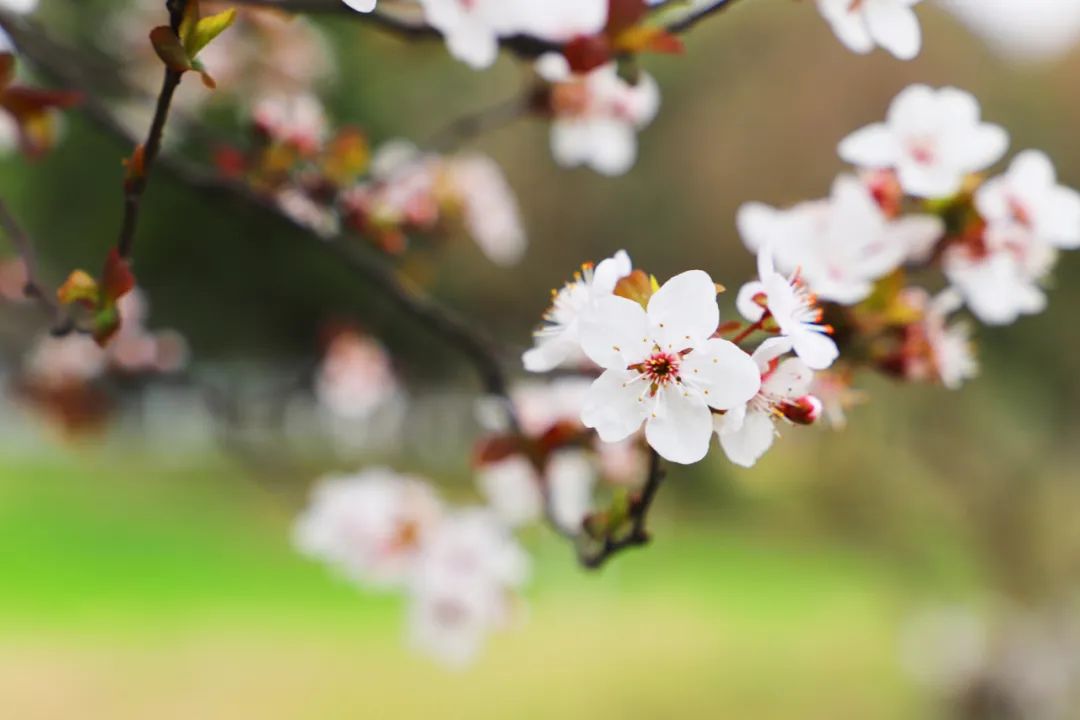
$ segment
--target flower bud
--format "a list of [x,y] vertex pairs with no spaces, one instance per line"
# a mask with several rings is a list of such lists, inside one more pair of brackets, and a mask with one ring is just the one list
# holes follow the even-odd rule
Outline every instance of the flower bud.
[[810,425],[814,423],[820,418],[823,411],[823,404],[820,399],[812,395],[805,395],[793,401],[783,403],[779,408],[785,418],[794,423],[802,425]]

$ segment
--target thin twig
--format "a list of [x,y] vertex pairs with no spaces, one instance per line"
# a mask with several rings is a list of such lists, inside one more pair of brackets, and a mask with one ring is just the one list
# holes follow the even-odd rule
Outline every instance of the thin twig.
[[668,24],[666,28],[669,32],[676,34],[682,34],[692,29],[699,23],[716,14],[728,9],[735,4],[738,0],[719,0],[713,4],[699,9],[690,13],[683,17]]
[[5,202],[0,199],[0,225],[23,263],[26,275],[26,282],[23,290],[26,297],[42,303],[53,317],[53,333],[63,334],[71,330],[71,322],[57,301],[53,290],[41,280],[36,250],[30,237],[8,208]]
[[579,561],[586,569],[599,569],[612,558],[623,551],[648,544],[652,538],[647,527],[649,514],[666,474],[662,461],[655,450],[650,449],[650,462],[646,483],[640,494],[632,500],[630,512],[630,527],[626,534],[619,537],[607,536],[598,549],[591,551],[586,547],[579,548]]
[[[174,94],[181,81],[183,73],[166,65],[163,75],[162,85],[156,103],[155,111],[147,137],[142,146],[142,167],[130,182],[125,182],[124,193],[124,214],[116,247],[121,258],[129,259],[132,253],[144,194],[149,181],[150,173],[160,151],[166,123]],[[166,0],[165,4],[169,14],[170,26],[173,32],[178,34],[188,0]]]

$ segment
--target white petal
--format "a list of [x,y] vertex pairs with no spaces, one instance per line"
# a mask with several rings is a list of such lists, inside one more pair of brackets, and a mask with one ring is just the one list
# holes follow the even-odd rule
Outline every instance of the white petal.
[[956,147],[952,148],[952,152],[963,170],[971,172],[980,171],[999,161],[1005,154],[1008,148],[1009,140],[1008,133],[1000,126],[988,124],[981,124],[965,133],[963,142]]
[[865,0],[865,16],[869,33],[877,43],[901,60],[909,60],[918,55],[921,45],[921,33],[918,20],[913,10],[892,0]]
[[1056,247],[1064,249],[1073,249],[1080,248],[1080,193],[1070,188],[1059,186],[1050,192],[1045,217],[1040,218],[1040,233],[1045,235],[1045,239]]
[[767,338],[753,353],[751,357],[763,375],[768,369],[771,361],[792,350],[792,344],[791,339],[785,336]]
[[647,397],[648,385],[641,381],[633,382],[633,375],[625,370],[608,370],[593,382],[586,396],[581,416],[582,423],[587,427],[596,429],[603,442],[617,442],[633,434],[640,426],[645,417],[649,414],[653,400]]
[[646,439],[652,448],[669,461],[682,464],[691,464],[699,461],[707,455],[713,431],[712,414],[708,407],[699,399],[676,386],[661,391],[662,396],[654,412],[646,421]]
[[765,379],[762,384],[762,392],[768,395],[789,399],[797,399],[809,393],[814,377],[813,371],[800,358],[790,358],[780,363],[774,372]]
[[862,13],[852,9],[851,0],[818,0],[819,11],[829,24],[837,38],[851,51],[862,54],[870,52],[873,48],[874,44],[863,18]]
[[740,314],[746,319],[751,322],[756,322],[760,320],[765,311],[764,307],[754,300],[755,297],[765,292],[765,286],[759,281],[752,281],[745,284],[740,288],[736,301],[736,306]]
[[748,354],[727,340],[711,339],[695,348],[683,361],[680,373],[689,387],[700,391],[706,403],[713,408],[725,410],[747,402],[759,391],[761,381],[759,367]]
[[376,0],[343,0],[345,4],[354,10],[365,13],[373,11],[376,5]]
[[594,271],[592,287],[594,294],[599,295],[611,294],[619,280],[632,273],[632,263],[628,254],[625,250],[619,250],[615,255],[600,262],[596,267]]
[[856,166],[868,168],[881,168],[890,167],[896,163],[900,155],[900,147],[892,130],[884,124],[874,124],[856,131],[839,143],[838,152],[841,159]]
[[716,300],[717,288],[710,276],[702,270],[692,270],[680,274],[670,279],[650,298],[647,309],[649,323],[655,338],[665,349],[678,351],[695,346],[710,337],[716,330],[719,324],[719,308]]
[[608,176],[616,176],[624,174],[633,167],[637,156],[637,134],[634,127],[618,119],[597,119],[592,122],[589,142],[588,163],[595,171]]
[[775,436],[775,429],[769,414],[759,411],[751,411],[746,417],[739,430],[719,436],[721,447],[731,462],[744,467],[752,467],[771,446]]
[[596,471],[593,463],[588,455],[582,451],[561,451],[554,454],[549,461],[546,472],[546,477],[551,495],[552,512],[557,523],[564,529],[574,532],[579,530],[583,521],[592,508],[592,494],[596,479]]
[[523,353],[522,359],[525,370],[529,372],[541,373],[550,371],[561,365],[576,355],[580,356],[580,345],[572,339],[561,335],[538,340],[535,347]]
[[792,341],[795,353],[812,369],[821,370],[830,367],[839,355],[839,351],[834,340],[827,335],[816,331],[804,331],[792,337]]
[[[936,216],[924,215],[911,215],[902,217],[888,226],[886,230],[886,245],[894,245],[903,248],[907,260],[915,262],[924,262],[928,260],[939,240],[943,237],[945,230],[944,222]],[[886,274],[896,266],[894,266],[881,273]]]
[[601,367],[623,369],[646,358],[651,350],[648,319],[644,310],[638,303],[622,297],[612,295],[599,298],[581,314],[580,327],[581,346],[586,355]]

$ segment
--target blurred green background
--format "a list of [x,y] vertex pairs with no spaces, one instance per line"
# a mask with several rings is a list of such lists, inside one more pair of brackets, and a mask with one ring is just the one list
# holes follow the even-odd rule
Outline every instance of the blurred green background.
[[[195,452],[167,452],[168,436],[150,444],[137,420],[87,442],[64,442],[23,415],[10,415],[0,436],[0,715],[15,718],[508,718],[927,718],[940,709],[898,666],[897,642],[911,613],[928,603],[962,603],[994,613],[1073,606],[1080,565],[1080,322],[1080,258],[1064,255],[1046,314],[981,334],[982,377],[959,392],[866,380],[873,402],[854,411],[847,431],[792,431],[754,471],[738,471],[720,459],[672,472],[657,512],[655,544],[591,576],[574,567],[570,550],[542,531],[525,538],[538,556],[524,625],[496,638],[474,671],[449,674],[402,648],[402,607],[397,598],[361,594],[292,552],[288,531],[309,480],[331,460],[307,457],[295,466],[252,467],[210,444]],[[523,347],[553,288],[578,264],[623,249],[660,277],[698,266],[733,288],[750,275],[753,263],[734,231],[734,210],[749,199],[781,204],[824,195],[841,166],[834,145],[850,131],[882,116],[892,96],[910,82],[957,85],[978,95],[987,118],[1011,130],[1013,151],[1036,147],[1052,155],[1066,184],[1080,186],[1075,131],[1080,124],[1079,53],[1052,64],[1018,66],[1001,60],[934,6],[920,7],[926,49],[914,63],[851,55],[838,44],[810,2],[749,0],[690,34],[686,57],[647,59],[665,96],[660,117],[641,135],[641,157],[633,172],[617,180],[554,167],[541,122],[523,121],[474,143],[503,164],[520,198],[532,244],[521,267],[496,271],[469,242],[440,250],[434,292],[515,347]],[[137,274],[153,303],[153,324],[180,328],[190,340],[196,368],[233,360],[303,361],[315,355],[319,329],[329,317],[357,320],[391,347],[406,380],[418,388],[473,385],[456,357],[390,308],[331,257],[230,201],[198,195],[161,174],[149,192],[137,250]],[[346,21],[324,20],[341,65],[326,97],[337,119],[364,127],[375,142],[398,136],[427,138],[454,117],[514,95],[524,71],[508,58],[480,75],[450,60],[439,43],[411,46]],[[39,164],[9,158],[0,167],[0,190],[41,245],[53,280],[77,266],[97,266],[119,223],[122,147],[73,114],[61,147]],[[452,494],[468,497],[468,447],[426,452],[418,442],[405,463],[450,484]],[[55,1],[42,15],[85,40],[100,38],[104,12],[118,3]]]

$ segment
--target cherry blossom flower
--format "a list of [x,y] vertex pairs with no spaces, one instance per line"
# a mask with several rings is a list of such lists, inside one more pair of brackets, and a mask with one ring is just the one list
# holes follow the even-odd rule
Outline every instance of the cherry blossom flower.
[[434,530],[420,555],[412,582],[409,614],[410,636],[415,647],[452,667],[463,667],[474,658],[489,632],[507,625],[513,616],[513,591],[524,585],[529,573],[528,558],[504,526],[489,511],[469,509],[448,515]]
[[607,19],[607,0],[420,0],[427,21],[443,34],[451,55],[475,68],[483,68],[491,65],[497,56],[499,37],[520,34],[554,42],[562,42],[579,35],[589,35],[601,31]]
[[561,289],[553,293],[552,305],[545,313],[543,326],[535,332],[535,346],[523,354],[524,368],[531,372],[545,372],[565,364],[578,362],[583,358],[579,325],[582,313],[601,299],[612,295],[618,281],[632,272],[632,263],[627,253],[621,250],[612,257],[601,262],[594,268],[588,265]]
[[551,102],[554,117],[551,130],[551,146],[554,157],[560,165],[570,167],[585,165],[602,174],[611,176],[624,174],[633,166],[637,155],[637,132],[651,123],[659,110],[660,96],[655,79],[643,72],[635,85],[620,78],[614,63],[603,66],[583,76],[572,76],[568,62],[561,55],[549,54],[537,61],[537,69],[541,76],[553,84]]
[[875,281],[895,270],[906,261],[924,261],[944,234],[944,224],[938,217],[914,214],[891,220],[878,205],[869,189],[856,178],[843,174],[834,183],[829,200],[806,202],[784,211],[758,203],[745,204],[738,212],[737,225],[746,245],[755,253],[771,244],[775,251],[777,264],[786,272],[801,271],[801,276],[813,292],[821,298],[846,305],[858,303],[872,292]]
[[16,14],[28,14],[34,12],[39,4],[39,0],[0,0],[0,8]]
[[707,454],[712,431],[712,409],[728,410],[748,401],[760,388],[760,376],[752,359],[733,343],[712,337],[720,321],[715,285],[707,273],[697,269],[673,277],[650,298],[646,309],[636,302],[615,295],[599,299],[581,318],[581,343],[586,354],[606,371],[592,384],[581,419],[587,427],[595,428],[603,442],[620,441],[637,431],[644,421],[647,443],[668,461],[686,464],[697,462]]
[[971,337],[971,327],[966,323],[960,322],[949,325],[947,321],[948,315],[959,309],[962,300],[957,292],[947,289],[934,298],[928,305],[921,325],[929,346],[933,367],[937,377],[946,388],[954,390],[959,388],[964,382],[977,376],[979,369],[978,363],[974,355]]
[[317,372],[315,383],[315,393],[320,404],[338,417],[350,420],[368,419],[379,409],[384,407],[400,394],[400,388],[389,357],[384,348],[375,339],[352,330],[346,330],[335,335],[328,345],[325,354]]
[[777,325],[782,338],[808,366],[814,369],[825,369],[833,363],[839,354],[836,344],[828,334],[832,330],[820,323],[822,313],[815,296],[810,293],[798,272],[787,278],[775,271],[771,246],[767,244],[759,250],[757,258],[759,279],[746,284],[740,289],[737,300],[737,307],[744,317],[752,322],[757,323],[765,319],[766,312]]
[[327,562],[358,583],[381,589],[399,587],[411,578],[422,549],[441,521],[442,507],[433,490],[424,480],[376,467],[353,475],[327,477],[320,481],[313,494],[311,504],[297,520],[294,531],[296,545],[303,553]]
[[79,334],[70,334],[62,337],[43,336],[37,341],[25,358],[24,371],[26,378],[35,385],[52,390],[85,383],[101,376],[107,367],[107,355],[90,336]]
[[775,338],[765,341],[752,356],[760,372],[761,382],[758,393],[746,403],[714,417],[714,427],[723,450],[731,462],[744,467],[752,467],[772,445],[776,435],[775,420],[790,415],[807,424],[815,421],[822,411],[821,402],[809,394],[814,376],[813,371],[799,358],[790,358],[780,361],[779,357],[788,351],[788,343]]
[[970,93],[949,87],[936,90],[924,85],[912,85],[900,93],[891,104],[886,122],[868,126],[855,132],[839,144],[839,155],[846,161],[865,168],[895,168],[904,191],[919,197],[939,198],[953,195],[959,191],[966,175],[986,168],[999,160],[1007,149],[1008,135],[1001,127],[981,122],[978,102]]
[[1030,230],[1014,222],[992,223],[987,226],[977,245],[963,244],[950,246],[943,256],[943,265],[946,276],[963,297],[967,305],[978,318],[987,324],[1000,325],[1012,323],[1021,315],[1037,314],[1045,309],[1046,297],[1040,283],[1056,262],[1056,253],[1053,247],[1037,240]]
[[901,60],[909,60],[918,55],[921,45],[921,31],[913,8],[921,0],[817,0],[819,11],[828,22],[839,40],[852,51],[863,54],[868,53],[876,46],[882,47]]
[[291,95],[278,95],[265,97],[259,100],[254,107],[252,114],[256,126],[272,140],[291,145],[303,154],[315,154],[322,146],[328,133],[328,124],[321,101],[315,96],[309,93]]
[[302,189],[295,187],[284,187],[273,196],[279,210],[295,222],[309,229],[322,238],[327,239],[334,237],[340,231],[340,224],[338,218],[331,208],[318,202]]
[[980,187],[975,196],[976,207],[985,220],[993,224],[1011,222],[1027,227],[1036,240],[1062,249],[1074,249],[1080,247],[1080,193],[1057,183],[1056,173],[1050,160],[1043,152],[1028,150],[1016,156],[1006,174],[988,181]]
[[179,371],[187,364],[189,353],[187,342],[180,334],[172,330],[154,331],[147,330],[146,323],[149,313],[149,303],[144,293],[138,287],[119,299],[117,306],[122,322],[119,329],[105,348],[109,367],[127,373],[170,373]]
[[520,261],[528,244],[516,198],[498,164],[490,158],[481,154],[471,153],[456,156],[448,160],[444,171],[445,179],[462,210],[467,231],[488,258],[500,265],[513,265]]

